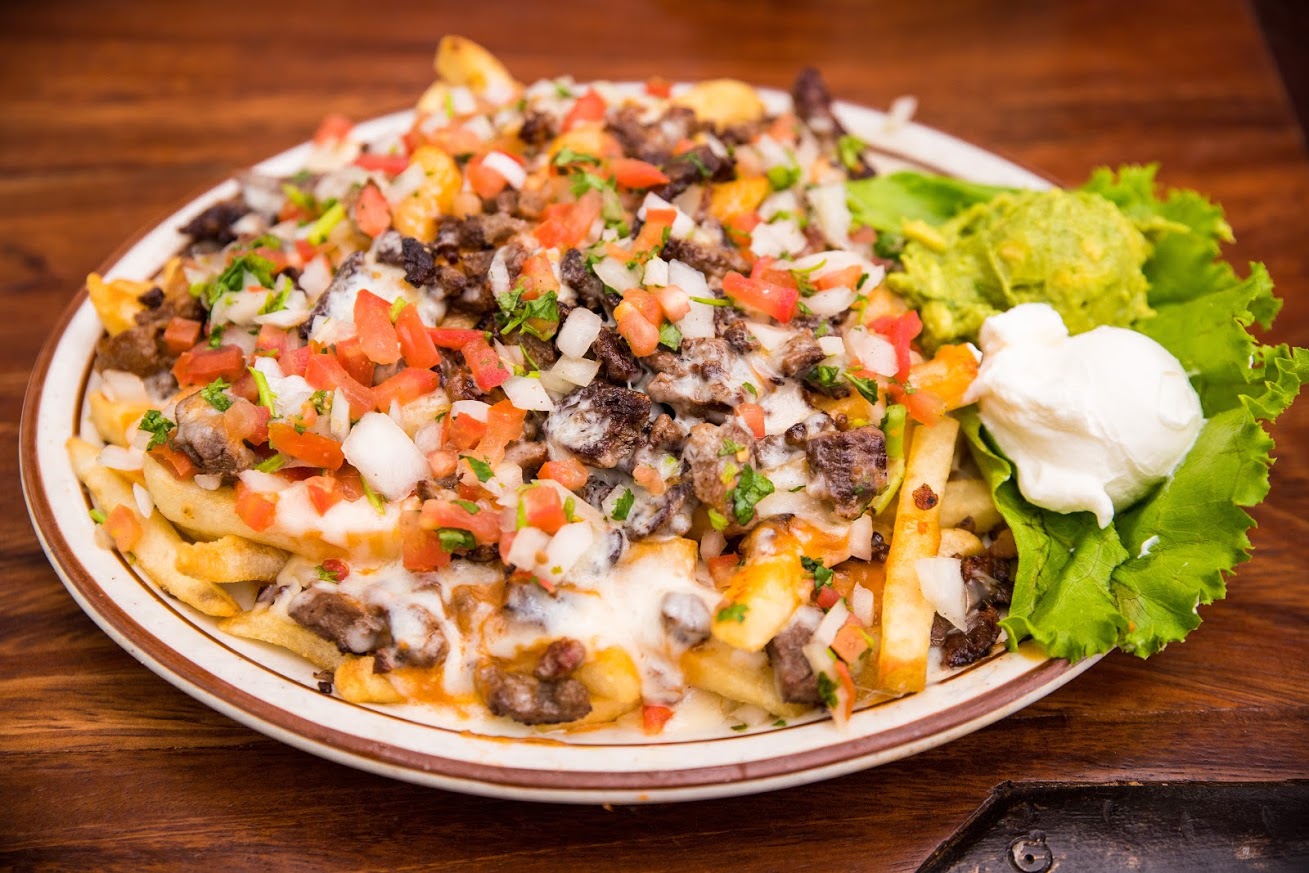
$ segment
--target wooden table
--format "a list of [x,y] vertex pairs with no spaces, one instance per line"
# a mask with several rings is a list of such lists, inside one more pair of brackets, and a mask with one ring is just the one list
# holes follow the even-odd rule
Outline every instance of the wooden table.
[[[0,277],[7,312],[0,320],[0,426],[13,446],[30,364],[67,298],[121,240],[232,171],[304,139],[329,110],[363,118],[407,106],[429,81],[432,49],[442,32],[459,31],[493,48],[523,80],[565,72],[584,78],[734,76],[783,88],[804,64],[820,64],[839,96],[879,107],[908,92],[921,100],[919,119],[1063,180],[1076,183],[1095,165],[1159,160],[1166,183],[1203,189],[1225,204],[1238,239],[1233,260],[1264,259],[1288,300],[1275,336],[1309,341],[1309,162],[1252,12],[1240,2],[1037,3],[767,3],[618,0],[571,15],[552,3],[363,4],[228,0],[187,10],[169,2],[6,4],[0,18]],[[1273,498],[1257,511],[1257,560],[1232,581],[1232,600],[1209,609],[1194,638],[1146,662],[1115,653],[1066,688],[999,724],[907,761],[824,783],[757,797],[645,808],[573,808],[478,799],[387,781],[295,751],[214,713],[151,674],[99,631],[65,592],[42,554],[18,497],[16,452],[0,456],[11,500],[0,519],[0,868],[237,869],[415,868],[442,865],[460,869],[900,869],[916,867],[1002,780],[1275,780],[1309,776],[1309,678],[1302,648],[1309,612],[1296,545],[1309,538],[1309,460],[1290,449],[1309,442],[1309,402],[1303,401],[1275,430],[1284,452],[1273,473]]]

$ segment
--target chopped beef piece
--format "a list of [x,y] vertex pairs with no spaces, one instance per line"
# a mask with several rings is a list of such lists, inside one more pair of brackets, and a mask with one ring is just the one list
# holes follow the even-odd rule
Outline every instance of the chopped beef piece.
[[728,413],[745,399],[745,392],[741,385],[758,378],[744,359],[732,351],[725,340],[718,338],[699,338],[684,341],[680,356],[659,353],[646,360],[659,374],[646,386],[649,396],[659,402],[669,404],[680,415],[690,415],[721,422]]
[[442,377],[441,381],[451,401],[480,399],[483,395],[470,371],[464,363],[461,355],[453,351],[442,350],[440,365]]
[[813,705],[821,702],[817,678],[802,648],[809,642],[823,617],[822,611],[813,606],[801,606],[794,614],[787,626],[768,643],[766,649],[778,689],[783,700],[790,703]]
[[740,354],[746,354],[759,348],[759,342],[750,331],[745,320],[735,320],[726,326],[720,333],[722,337],[734,351]]
[[978,602],[996,605],[1007,605],[1011,602],[1015,575],[1016,560],[986,555],[962,558],[961,571],[969,590],[970,602]]
[[693,185],[713,181],[718,182],[729,181],[735,178],[735,164],[730,157],[720,157],[708,145],[700,145],[674,157],[663,165],[663,171],[671,180],[655,192],[666,200],[671,201]]
[[565,254],[560,264],[560,271],[563,282],[571,287],[577,292],[579,300],[590,309],[602,312],[605,301],[605,289],[603,283],[586,264],[586,259],[578,249],[569,249]]
[[689,648],[707,640],[710,634],[711,620],[710,610],[702,598],[688,592],[668,592],[661,601],[661,618],[666,633],[676,644]]
[[107,369],[121,370],[133,373],[144,378],[169,367],[172,359],[162,341],[163,325],[154,324],[135,326],[112,336],[104,336],[97,342],[95,367],[98,372]]
[[527,250],[521,243],[515,242],[504,247],[504,261],[511,285],[516,281],[521,273],[523,266],[529,255]]
[[939,614],[934,614],[932,626],[929,639],[932,646],[941,646],[944,642],[947,636],[955,629],[951,623]]
[[823,412],[817,412],[787,429],[784,436],[786,443],[796,447],[804,447],[810,438],[836,430],[835,424],[830,416]]
[[[793,85],[792,94],[795,111],[819,140],[828,144],[833,143],[847,132],[833,112],[831,94],[819,71],[810,66],[799,73]],[[875,171],[861,153],[855,159],[853,165],[844,167],[851,178],[865,178],[875,175]]]
[[[257,458],[242,440],[232,438],[224,424],[224,415],[196,392],[179,402],[176,409],[177,430],[174,439],[176,447],[187,454],[203,472],[233,476],[253,466]],[[250,403],[243,399],[236,399],[234,403]]]
[[717,129],[717,136],[726,144],[734,146],[747,144],[755,140],[758,135],[764,131],[765,123],[762,119],[757,121],[741,122]]
[[357,251],[347,257],[341,264],[332,280],[316,301],[315,305],[309,316],[299,327],[302,339],[308,339],[316,319],[327,314],[337,296],[344,292],[356,282],[356,275],[366,267],[364,253]]
[[[755,441],[752,433],[733,420],[719,427],[709,424],[698,424],[692,428],[683,451],[683,461],[690,466],[691,479],[696,497],[708,506],[731,518],[729,493],[735,485],[739,474],[728,469],[729,463],[737,472],[745,463],[753,464],[755,457]],[[739,457],[740,450],[733,451],[727,444],[729,440],[748,454],[744,462]]]
[[545,190],[523,190],[516,192],[517,196],[513,211],[519,218],[529,222],[539,222],[543,217],[546,209],[552,202]]
[[659,451],[673,453],[679,452],[686,439],[687,434],[685,429],[667,414],[660,414],[651,425],[648,437],[648,444],[653,448]]
[[[559,354],[552,341],[540,339],[528,333],[519,330],[514,333],[513,338],[527,357],[530,363],[535,365],[534,369],[542,370],[547,369],[557,361]],[[561,307],[560,320],[561,325],[566,316]]]
[[164,303],[165,297],[163,290],[157,286],[155,286],[138,296],[138,302],[149,309],[157,309]]
[[591,711],[589,692],[582,683],[574,679],[540,680],[532,676],[512,672],[487,664],[477,671],[477,681],[490,712],[498,716],[506,716],[524,724],[553,724],[574,721],[583,717]]
[[871,540],[871,561],[881,563],[885,562],[889,554],[889,545],[885,540],[880,532],[874,531]]
[[781,466],[803,456],[803,449],[798,449],[788,444],[783,435],[769,435],[758,441],[755,448],[759,468],[766,470]]
[[789,339],[780,351],[781,358],[780,369],[785,376],[794,377],[807,371],[822,361],[826,356],[811,331],[806,330]]
[[207,208],[178,229],[180,232],[191,236],[194,242],[211,242],[221,247],[233,242],[237,237],[231,229],[232,224],[250,211],[243,200],[239,198],[223,201]]
[[436,290],[440,292],[442,297],[453,299],[459,299],[470,284],[470,279],[462,272],[456,268],[444,265],[436,265],[435,274],[431,286]]
[[871,499],[887,486],[887,460],[884,435],[877,427],[869,425],[843,432],[818,434],[807,441],[806,450],[811,476],[807,490],[812,496],[833,501],[836,514],[846,518],[857,518],[864,510]]
[[525,481],[530,481],[549,458],[547,448],[541,441],[525,439],[510,443],[505,452],[505,460],[516,464],[522,468]]
[[600,364],[603,378],[614,383],[629,383],[637,380],[643,375],[644,371],[623,338],[612,327],[602,326],[598,335],[592,346],[592,350]]
[[462,234],[462,222],[458,219],[448,217],[441,220],[437,227],[435,238],[431,245],[433,254],[452,263],[458,261]]
[[551,602],[551,595],[535,582],[509,582],[506,586],[504,613],[512,621],[519,624],[541,627],[545,627],[547,612]]
[[687,532],[691,524],[690,512],[693,507],[688,505],[693,493],[691,482],[682,482],[667,488],[661,496],[644,493],[637,497],[628,515],[623,528],[632,540],[640,540],[660,530],[679,536]]
[[566,396],[547,417],[544,429],[550,441],[579,456],[593,466],[611,469],[630,456],[643,433],[651,410],[651,398],[640,392],[597,381]]
[[412,603],[405,608],[404,625],[421,627],[421,637],[416,646],[407,640],[396,642],[377,650],[375,654],[375,669],[379,672],[386,672],[397,667],[430,667],[443,663],[449,651],[449,645],[440,628],[439,619],[423,606]]
[[473,215],[466,217],[460,226],[460,235],[459,239],[461,247],[471,249],[492,249],[502,246],[513,235],[524,229],[525,223],[511,216],[501,213]]
[[376,262],[391,266],[404,267],[404,260],[403,241],[407,238],[395,230],[391,229],[384,232],[375,239],[372,249]]
[[432,254],[424,244],[418,240],[410,237],[404,237],[402,241],[402,255],[406,282],[415,287],[431,284],[437,279],[436,265]]
[[548,113],[529,109],[525,114],[518,132],[519,139],[526,144],[536,146],[542,146],[547,142],[555,137],[557,133],[557,127],[554,117]]
[[552,642],[542,654],[533,672],[534,677],[540,680],[555,680],[562,679],[572,674],[584,661],[586,654],[585,646],[574,638],[561,638]]
[[968,629],[966,633],[956,629],[946,635],[942,643],[943,659],[947,666],[957,668],[973,663],[989,653],[999,636],[999,613],[994,607],[989,605],[970,615],[968,622]]
[[662,257],[666,260],[678,260],[701,271],[712,279],[720,281],[728,271],[734,271],[749,275],[750,267],[738,251],[733,247],[670,238],[662,250]]
[[507,188],[494,197],[483,201],[487,212],[513,216],[517,212],[519,205],[519,192],[512,188]]
[[382,617],[365,604],[350,596],[327,588],[314,586],[293,597],[288,609],[290,617],[319,636],[336,644],[341,651],[362,654],[377,648],[385,637],[386,629]]

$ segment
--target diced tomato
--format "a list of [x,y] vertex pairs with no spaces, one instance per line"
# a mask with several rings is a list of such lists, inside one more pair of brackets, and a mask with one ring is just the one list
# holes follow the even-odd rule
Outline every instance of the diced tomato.
[[922,324],[917,311],[910,310],[903,315],[896,317],[886,316],[875,319],[872,325],[873,329],[887,337],[895,348],[898,368],[896,378],[903,383],[908,377],[911,365],[911,342],[918,336],[922,329]]
[[622,292],[623,300],[631,305],[645,319],[655,325],[661,324],[664,319],[664,313],[656,297],[651,293],[641,289],[633,288]]
[[220,377],[230,382],[234,381],[246,372],[245,354],[240,347],[233,345],[223,345],[216,349],[192,349],[181,354],[171,371],[181,386],[196,384],[205,385]]
[[644,259],[658,250],[662,249],[677,215],[677,211],[673,209],[648,209],[645,222],[632,245],[632,252],[637,259]]
[[310,243],[304,239],[297,239],[295,242],[296,251],[302,262],[306,264],[317,256],[318,251],[318,247]]
[[652,292],[658,301],[659,305],[667,319],[672,322],[678,322],[690,312],[690,302],[689,295],[679,287],[674,284],[657,288]]
[[[519,283],[524,287],[523,299],[534,300],[551,291],[558,292],[560,285],[554,274],[551,262],[543,252],[531,256],[525,260],[521,269]],[[543,333],[547,330],[547,325],[535,324],[536,328]]]
[[323,561],[321,565],[322,569],[327,573],[333,576],[337,582],[342,581],[349,577],[350,572],[349,565],[340,559],[328,558]]
[[855,664],[870,648],[862,627],[857,619],[852,615],[847,620],[846,624],[839,629],[831,644],[832,650],[843,660],[849,664]]
[[514,540],[516,535],[515,531],[502,532],[498,546],[498,550],[501,561],[508,565],[508,557]]
[[457,469],[458,455],[456,451],[448,449],[438,449],[427,454],[427,460],[433,477],[437,479],[443,479],[455,474]]
[[402,406],[435,390],[439,385],[439,375],[432,370],[408,367],[381,383],[372,389],[377,408],[383,412],[389,412],[392,401],[398,401]]
[[628,343],[634,355],[644,357],[654,353],[659,343],[659,328],[642,315],[635,305],[625,300],[615,308],[614,315],[617,322],[617,331]]
[[428,530],[437,530],[445,528],[471,531],[479,544],[490,544],[498,541],[501,535],[499,512],[482,506],[475,512],[471,512],[460,504],[453,501],[429,499],[423,503],[420,519],[420,526]]
[[565,117],[562,130],[567,131],[583,123],[598,122],[604,120],[606,109],[606,104],[603,98],[593,89],[588,89],[586,93],[577,99]]
[[724,225],[728,236],[732,242],[743,249],[743,254],[749,254],[749,247],[754,229],[763,221],[757,212],[744,212],[730,217]]
[[447,417],[444,438],[445,443],[460,451],[466,451],[471,449],[479,443],[487,431],[487,423],[479,420],[468,414],[461,414]]
[[419,525],[419,512],[403,512],[399,525],[402,536],[402,562],[405,569],[417,572],[430,572],[450,564],[450,555],[441,547],[439,539],[435,532],[424,529]]
[[395,326],[403,357],[408,366],[423,369],[431,369],[440,363],[441,357],[426,326],[422,322],[416,306],[406,305],[401,311],[396,321]]
[[558,492],[554,487],[547,485],[535,485],[524,490],[520,498],[527,524],[540,529],[549,534],[554,534],[568,521]]
[[673,710],[667,706],[646,704],[642,709],[643,730],[647,734],[653,735],[661,733],[666,723],[673,715]]
[[363,483],[362,477],[358,470],[351,466],[346,465],[332,476],[338,483],[346,502],[352,502],[360,499],[364,496]]
[[260,327],[255,346],[257,352],[271,352],[278,360],[291,347],[292,339],[290,331],[270,325],[265,324]]
[[586,239],[595,220],[601,214],[603,203],[599,193],[591,190],[573,204],[554,204],[546,209],[546,219],[534,233],[541,245],[547,248],[571,248],[577,246]]
[[318,144],[328,144],[345,139],[355,125],[345,116],[338,114],[330,114],[323,119],[314,135],[314,142]]
[[391,154],[361,153],[354,161],[355,165],[359,166],[366,170],[379,172],[393,176],[402,172],[408,167],[410,160],[407,155]]
[[481,390],[488,391],[504,383],[512,375],[483,336],[479,335],[476,339],[472,340],[462,347],[462,351],[466,362],[476,383]]
[[368,387],[372,385],[375,371],[375,363],[365,354],[359,337],[350,337],[336,343],[334,347],[335,355],[347,374],[361,385]]
[[788,288],[798,288],[798,283],[795,274],[787,269],[777,267],[778,259],[770,256],[762,256],[752,266],[749,278]]
[[469,161],[465,168],[465,176],[474,192],[483,199],[492,199],[501,193],[507,185],[506,179],[498,172],[492,168],[486,167],[483,162],[484,155],[479,155]]
[[863,274],[862,268],[857,264],[853,264],[845,268],[826,273],[814,281],[815,287],[820,290],[825,290],[838,287],[843,287],[856,290],[860,278]]
[[934,424],[941,419],[947,408],[946,404],[937,394],[925,389],[906,389],[901,383],[892,383],[888,391],[893,401],[903,404],[912,418],[916,421],[928,425]]
[[743,402],[736,409],[737,414],[752,431],[757,439],[763,439],[766,434],[765,423],[765,413],[763,408],[760,404],[752,402]]
[[942,400],[947,410],[959,408],[964,405],[964,399],[968,389],[976,378],[978,371],[978,361],[965,345],[942,345],[933,358],[911,367],[909,382],[917,390],[930,392]]
[[344,498],[344,493],[337,478],[317,475],[305,480],[305,486],[310,500],[319,515],[323,515]]
[[734,553],[727,553],[715,557],[706,559],[706,565],[712,578],[717,586],[721,588],[726,586],[735,573],[740,560],[739,556]]
[[653,495],[660,496],[666,492],[667,484],[661,476],[656,468],[648,464],[636,464],[632,473],[634,481]]
[[136,513],[125,504],[120,504],[111,511],[104,522],[104,528],[113,540],[119,552],[126,553],[133,550],[142,536],[142,527]]
[[428,328],[427,331],[434,344],[438,348],[461,350],[470,342],[477,339],[485,339],[486,335],[484,331],[468,329],[444,328]]
[[336,357],[326,354],[314,354],[309,357],[304,377],[311,387],[319,390],[340,389],[344,394],[350,407],[350,413],[353,418],[359,418],[374,408],[374,399],[370,389],[362,385],[348,374]]
[[268,427],[268,442],[272,448],[285,455],[321,468],[336,470],[345,462],[340,443],[332,438],[309,431],[300,434],[292,425],[282,422],[273,422]]
[[[849,237],[852,242],[863,244],[872,244],[877,240],[878,236],[877,232],[872,226],[865,226],[851,231]],[[880,259],[874,258],[875,262]]]
[[189,480],[197,474],[198,468],[188,455],[176,449],[168,442],[149,450],[149,454],[164,465],[176,478]]
[[179,355],[183,352],[192,348],[199,341],[202,325],[200,321],[178,317],[172,317],[166,326],[163,337],[166,346],[170,354]]
[[241,398],[258,404],[258,387],[251,373],[247,368],[237,379],[232,382],[229,392],[232,396]]
[[840,688],[837,694],[838,706],[833,712],[834,719],[840,724],[849,718],[853,713],[856,691],[852,676],[848,667],[843,661],[837,660],[834,665],[834,669],[838,677]]
[[313,353],[311,348],[307,345],[284,352],[279,359],[279,364],[286,375],[295,375],[303,377],[307,366],[309,357]]
[[268,440],[268,425],[272,413],[267,407],[241,399],[234,402],[223,414],[223,426],[228,433],[234,440],[245,440],[256,445],[265,444]]
[[353,314],[357,333],[362,349],[369,359],[378,364],[385,365],[395,363],[400,357],[399,341],[390,316],[391,303],[365,289],[360,291],[356,297]]
[[428,142],[446,152],[453,157],[464,155],[471,155],[484,146],[480,137],[474,132],[465,127],[452,125],[433,131],[425,136]]
[[276,495],[254,491],[247,487],[244,482],[238,481],[236,488],[237,498],[235,509],[238,516],[247,526],[256,531],[262,531],[271,526],[275,518],[276,508]]
[[797,117],[791,113],[786,113],[777,117],[768,128],[769,135],[780,143],[794,143],[796,138],[796,127]]
[[748,278],[732,270],[723,277],[723,292],[736,303],[763,313],[783,323],[789,323],[795,314],[799,298],[798,289],[756,279]]
[[488,463],[494,464],[503,459],[505,448],[511,443],[522,438],[526,416],[526,411],[517,408],[507,399],[490,406],[487,419],[485,432],[478,446],[478,453],[484,456]]
[[361,231],[370,237],[378,237],[389,228],[391,223],[390,205],[375,184],[370,183],[363,188],[355,207],[355,221]]
[[641,160],[630,158],[616,158],[610,161],[610,167],[614,174],[614,178],[618,185],[631,189],[644,189],[666,184],[670,181],[668,176],[655,165]]
[[549,461],[542,465],[537,475],[537,479],[549,479],[557,482],[570,491],[576,491],[586,483],[589,477],[589,472],[583,464],[574,458],[568,458],[563,460]]
[[657,97],[666,98],[671,97],[671,83],[661,77],[655,76],[647,79],[645,83],[645,89],[647,94]]
[[828,586],[819,590],[815,599],[817,605],[821,608],[825,610],[832,608],[835,604],[841,600],[841,595],[832,587]]

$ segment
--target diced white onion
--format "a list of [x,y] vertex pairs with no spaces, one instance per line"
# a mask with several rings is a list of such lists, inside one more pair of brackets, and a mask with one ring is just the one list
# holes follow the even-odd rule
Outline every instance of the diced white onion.
[[840,336],[834,335],[829,335],[818,338],[818,344],[820,348],[826,356],[831,357],[841,355],[845,352],[844,340]]
[[483,115],[478,115],[466,120],[463,124],[463,128],[468,131],[476,135],[480,139],[485,142],[494,138],[496,134],[495,127],[487,117]]
[[656,257],[647,262],[642,283],[648,287],[660,287],[669,285],[669,263],[660,258]]
[[860,622],[866,627],[870,626],[873,621],[875,606],[875,596],[873,592],[861,585],[856,584],[852,589],[849,600],[851,611]]
[[716,335],[714,306],[690,299],[688,313],[678,322],[678,326],[684,338],[688,339],[711,338]]
[[543,411],[547,412],[554,409],[554,404],[539,379],[523,376],[511,376],[501,387],[512,404],[520,410]]
[[748,330],[759,342],[766,351],[772,351],[779,348],[796,335],[792,329],[751,322],[747,322],[746,325]]
[[426,172],[421,164],[414,162],[392,180],[388,192],[388,200],[392,207],[418,190],[426,179]]
[[846,200],[846,192],[844,183],[834,183],[813,188],[807,194],[818,225],[823,234],[832,245],[843,247],[849,245],[849,233],[851,222],[851,216]]
[[[716,335],[715,322],[715,307],[691,299],[689,312],[677,325],[686,339],[711,338]],[[674,260],[668,263],[668,284],[678,286],[690,297],[710,298],[714,297],[702,272],[682,262]]]
[[470,88],[461,85],[450,87],[449,92],[449,106],[453,109],[454,115],[466,115],[475,112],[477,108],[476,98]]
[[912,95],[903,95],[894,99],[887,114],[885,129],[889,131],[894,131],[909,123],[917,110],[918,104],[917,98]]
[[524,569],[533,569],[537,564],[537,556],[543,552],[549,544],[551,538],[545,532],[533,527],[524,527],[516,532],[514,539],[507,556],[508,564]]
[[274,493],[282,491],[291,484],[288,480],[272,474],[252,469],[240,472],[239,477],[246,487],[253,491],[263,493]]
[[574,383],[558,375],[551,370],[548,370],[539,372],[539,379],[545,389],[553,394],[564,395],[571,393],[578,386]]
[[829,317],[837,315],[847,310],[854,301],[856,295],[850,288],[837,287],[817,292],[806,299],[805,303],[813,314],[823,317]]
[[483,401],[473,400],[460,400],[453,403],[450,410],[451,418],[466,415],[480,422],[487,422],[490,406]]
[[196,485],[205,490],[214,491],[220,488],[222,484],[222,474],[197,474],[193,479]]
[[851,523],[848,535],[848,544],[852,557],[867,561],[872,559],[872,543],[873,525],[871,515],[864,514]]
[[584,522],[575,522],[562,526],[551,539],[545,554],[546,559],[538,569],[552,578],[559,579],[565,576],[590,547],[594,539],[594,531],[590,523]]
[[723,533],[717,530],[709,529],[703,536],[701,542],[700,551],[703,558],[712,558],[720,556],[724,552],[726,545],[726,540]]
[[488,268],[488,281],[492,292],[495,297],[508,293],[510,286],[510,278],[505,260],[507,247],[501,247],[494,256]]
[[836,674],[835,667],[836,659],[830,650],[827,644],[822,644],[816,639],[812,639],[803,646],[802,651],[815,674],[826,674],[830,678],[835,678]]
[[113,445],[107,445],[101,451],[97,460],[100,465],[109,469],[124,471],[138,471],[143,469],[144,463],[144,453],[136,449],[128,449]]
[[624,263],[613,257],[607,257],[594,265],[594,271],[597,276],[607,286],[620,293],[641,286],[640,278],[634,271],[628,270]]
[[757,225],[752,232],[750,250],[759,257],[783,257],[802,250],[807,246],[807,240],[796,222],[788,219]]
[[556,345],[565,356],[581,359],[591,347],[603,326],[603,318],[586,308],[580,306],[573,309],[563,323],[556,338]]
[[101,390],[107,399],[126,405],[147,405],[151,402],[143,380],[135,374],[119,370],[107,369],[101,372]]
[[517,163],[514,159],[500,151],[492,151],[486,155],[483,161],[483,166],[497,173],[514,189],[520,189],[525,182],[527,177],[525,169]]
[[307,263],[302,271],[299,282],[310,300],[316,301],[329,285],[332,277],[331,269],[325,257],[320,255],[314,258]]
[[418,449],[426,455],[441,448],[442,444],[442,425],[435,421],[428,421],[415,431],[414,442]]
[[343,454],[360,472],[372,486],[389,500],[398,500],[408,495],[419,481],[427,477],[429,468],[426,458],[404,431],[389,416],[369,411],[355,425],[342,445]]
[[143,519],[149,519],[153,511],[154,505],[153,499],[147,490],[140,483],[133,483],[133,493],[136,505]]
[[826,647],[831,645],[841,627],[845,625],[850,612],[845,602],[843,598],[836,602],[827,612],[815,631],[812,640]]
[[341,389],[336,389],[333,394],[330,418],[330,433],[340,441],[344,441],[350,430],[350,411],[349,402],[344,393]]
[[552,368],[550,372],[556,376],[578,387],[584,387],[590,384],[595,378],[601,365],[599,361],[583,358],[565,356],[560,358]]
[[681,287],[690,297],[713,297],[705,275],[699,270],[678,260],[669,261],[669,284]]
[[916,559],[915,567],[923,597],[934,607],[935,611],[957,628],[967,630],[967,595],[961,572],[961,562],[959,558],[937,557]]
[[858,361],[866,369],[883,376],[894,376],[898,370],[895,347],[881,335],[870,333],[860,325],[847,331],[844,336],[845,345],[850,357]]
[[696,225],[694,220],[684,212],[669,202],[650,191],[637,212],[637,217],[644,221],[649,210],[673,209],[677,213],[670,230],[670,236],[677,239],[683,239],[695,229]]

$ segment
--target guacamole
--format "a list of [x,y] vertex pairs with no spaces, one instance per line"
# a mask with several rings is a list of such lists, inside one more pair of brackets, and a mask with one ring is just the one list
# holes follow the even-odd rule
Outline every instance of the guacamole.
[[1100,325],[1127,326],[1152,313],[1146,302],[1147,282],[1141,268],[1153,249],[1143,233],[1117,206],[1095,193],[1057,190],[1015,191],[972,206],[936,228],[921,222],[905,222],[905,234],[909,239],[901,256],[905,271],[887,276],[890,287],[919,309],[924,326],[922,342],[929,351],[944,343],[975,339],[982,322],[991,315],[1028,301],[1050,303],[1060,314],[1071,333],[1076,334]]

